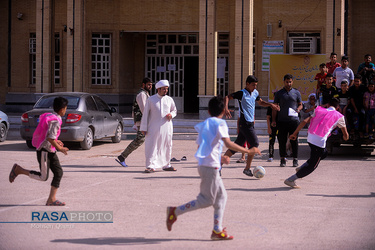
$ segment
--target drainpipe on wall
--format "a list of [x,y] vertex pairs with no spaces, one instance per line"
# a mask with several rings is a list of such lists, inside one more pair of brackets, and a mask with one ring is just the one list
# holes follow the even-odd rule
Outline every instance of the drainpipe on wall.
[[333,17],[332,32],[332,44],[333,42],[332,48],[332,52],[335,52],[335,34],[336,36],[335,29],[335,0],[333,0]]
[[7,67],[7,71],[8,77],[7,75],[8,80],[8,84],[7,82],[8,87],[11,87],[11,28],[12,24],[11,19],[11,14],[12,0],[8,0],[8,54],[7,63],[8,63]]
[[205,95],[207,95],[207,46],[208,48],[207,43],[207,39],[208,35],[207,37],[208,26],[207,28],[208,22],[208,0],[206,0],[206,13],[205,18],[206,16],[205,21]]
[[44,52],[43,54],[44,44],[44,0],[42,2],[42,20],[41,37],[41,93],[43,93],[43,60]]
[[348,0],[345,0],[345,6],[344,23],[344,54],[347,55],[348,55]]
[[75,61],[74,56],[74,39],[75,41],[74,37],[75,21],[75,0],[73,0],[73,30],[72,37],[73,35],[72,42],[72,92],[74,92],[74,59]]
[[241,89],[243,89],[243,41],[244,37],[243,39],[244,27],[244,0],[242,0],[241,18],[241,79],[240,77],[241,81]]

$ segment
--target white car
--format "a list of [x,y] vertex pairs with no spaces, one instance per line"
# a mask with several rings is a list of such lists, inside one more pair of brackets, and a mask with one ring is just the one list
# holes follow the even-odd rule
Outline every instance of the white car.
[[0,111],[0,142],[1,142],[5,141],[9,130],[10,124],[8,118],[8,117],[4,112]]

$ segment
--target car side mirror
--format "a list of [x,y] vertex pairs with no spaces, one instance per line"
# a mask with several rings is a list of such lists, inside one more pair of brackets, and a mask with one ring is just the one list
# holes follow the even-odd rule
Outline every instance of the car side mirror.
[[110,112],[111,113],[116,113],[117,111],[118,110],[114,107],[111,107]]

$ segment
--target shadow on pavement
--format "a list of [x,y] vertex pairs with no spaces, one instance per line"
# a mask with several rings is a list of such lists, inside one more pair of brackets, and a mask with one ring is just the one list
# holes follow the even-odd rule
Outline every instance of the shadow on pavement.
[[17,143],[7,144],[0,144],[0,151],[35,151],[35,149],[32,149],[28,148],[25,142],[21,143]]
[[333,198],[331,197],[344,198],[375,198],[375,193],[373,192],[369,193],[371,194],[365,195],[331,195],[315,194],[305,194],[308,196],[313,196],[326,197]]
[[96,245],[129,245],[152,244],[160,244],[161,242],[176,241],[201,241],[206,242],[210,241],[211,243],[211,240],[186,239],[175,239],[155,238],[133,237],[100,237],[98,238],[92,238],[70,239],[58,239],[50,241],[52,242],[57,242],[77,244]]
[[225,190],[230,191],[243,191],[250,192],[267,192],[284,191],[288,191],[293,190],[292,188],[288,187],[278,187],[276,188],[262,188],[252,189],[236,188],[230,188]]
[[[172,179],[170,178],[179,179],[200,179],[200,177],[198,176],[162,176],[164,177],[158,176],[154,176],[155,173],[152,173],[150,177],[136,177],[133,179]],[[151,174],[146,174],[149,175]]]
[[45,207],[45,205],[35,204],[0,204],[0,208],[3,207],[25,207],[29,206],[32,207],[30,206],[34,207],[38,206]]

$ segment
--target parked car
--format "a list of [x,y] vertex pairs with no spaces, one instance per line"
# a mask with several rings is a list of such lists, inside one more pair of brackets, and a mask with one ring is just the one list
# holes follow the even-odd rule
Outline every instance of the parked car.
[[4,112],[0,111],[0,142],[1,142],[5,141],[9,130],[10,124],[8,118],[8,117]]
[[21,137],[26,141],[28,147],[32,148],[32,137],[38,123],[40,115],[47,112],[53,112],[53,102],[56,97],[62,96],[68,100],[68,105],[66,113],[62,120],[61,133],[58,139],[64,142],[80,142],[80,147],[87,150],[92,147],[94,140],[110,137],[114,143],[120,143],[124,125],[122,116],[118,114],[115,108],[111,108],[98,96],[93,94],[77,92],[58,92],[44,95],[37,101],[32,110],[21,115],[22,124],[20,130]]

